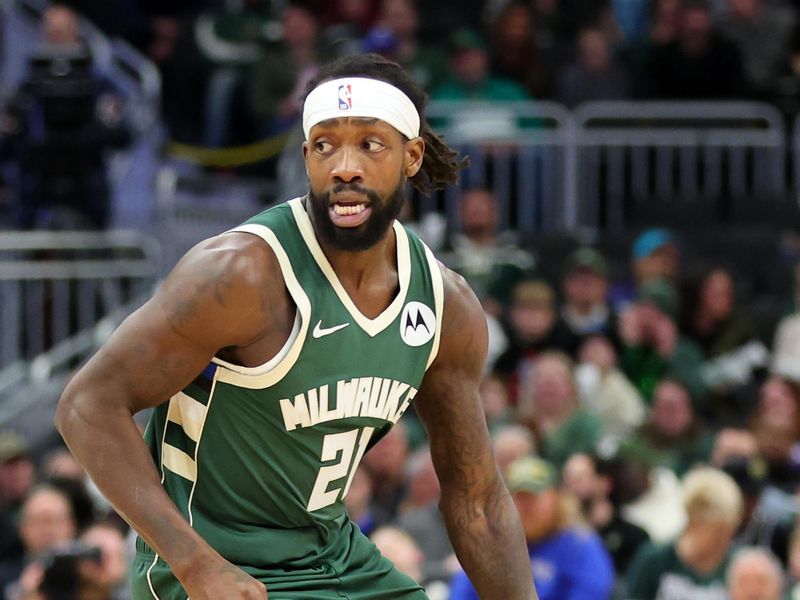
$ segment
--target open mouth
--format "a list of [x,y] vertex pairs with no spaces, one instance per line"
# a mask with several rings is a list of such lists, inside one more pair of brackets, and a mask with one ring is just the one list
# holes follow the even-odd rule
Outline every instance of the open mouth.
[[333,205],[333,210],[336,214],[341,216],[348,215],[356,215],[365,211],[367,207],[365,203],[355,204],[341,204],[337,203]]
[[330,205],[329,212],[330,218],[334,225],[345,228],[356,227],[364,223],[371,212],[371,208],[368,202],[336,202]]

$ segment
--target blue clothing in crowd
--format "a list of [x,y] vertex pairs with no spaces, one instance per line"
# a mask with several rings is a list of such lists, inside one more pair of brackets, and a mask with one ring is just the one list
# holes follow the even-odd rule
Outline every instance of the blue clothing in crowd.
[[[545,541],[529,546],[532,570],[540,600],[606,600],[610,598],[614,582],[613,564],[599,537],[593,532],[581,529],[573,528],[558,533]],[[480,600],[466,574],[462,572],[454,577],[451,583],[450,600]]]

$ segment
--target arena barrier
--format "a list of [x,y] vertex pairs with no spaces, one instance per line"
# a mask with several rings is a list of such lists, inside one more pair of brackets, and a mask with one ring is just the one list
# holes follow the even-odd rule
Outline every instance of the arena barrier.
[[[771,105],[753,102],[589,102],[572,111],[552,102],[491,103],[479,102],[432,102],[427,116],[446,142],[470,158],[470,166],[462,173],[459,187],[438,191],[427,197],[412,192],[412,201],[419,217],[435,210],[447,216],[448,229],[458,228],[458,202],[461,189],[484,186],[494,192],[499,202],[501,227],[516,227],[525,237],[543,233],[567,234],[589,240],[595,236],[655,222],[676,225],[734,221],[749,223],[749,217],[773,213],[796,218],[797,210],[791,199],[792,180],[800,182],[800,124],[794,128],[794,161],[790,167],[787,135],[782,115]],[[170,266],[194,243],[232,227],[280,198],[279,182],[258,183],[235,177],[210,175],[200,167],[185,164],[162,168],[157,185],[157,228]],[[293,167],[294,179],[304,179],[302,160]]]
[[621,230],[631,218],[648,211],[658,215],[684,208],[685,214],[724,216],[737,204],[754,201],[769,201],[785,197],[787,187],[785,167],[786,137],[784,119],[777,109],[767,104],[751,102],[592,102],[578,107],[575,112],[578,150],[575,176],[579,186],[579,222],[592,229]]
[[78,333],[91,331],[101,319],[118,312],[132,310],[131,306],[150,294],[162,270],[161,246],[152,238],[136,231],[112,231],[105,232],[0,232],[0,331],[0,382],[18,380],[21,366],[47,352],[54,353],[52,359],[65,355],[64,363],[71,356],[70,345]]

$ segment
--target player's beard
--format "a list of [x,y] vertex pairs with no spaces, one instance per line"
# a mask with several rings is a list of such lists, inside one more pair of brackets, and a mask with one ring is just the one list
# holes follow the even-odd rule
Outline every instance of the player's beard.
[[[310,188],[309,193],[309,202],[316,233],[323,241],[338,250],[356,252],[371,248],[386,236],[393,221],[399,216],[405,200],[404,193],[405,180],[401,180],[396,189],[387,197],[383,199],[374,191],[365,188],[356,183],[339,183],[331,190],[318,196]],[[350,191],[362,194],[368,198],[371,213],[365,222],[356,227],[339,227],[334,224],[329,213],[331,192],[337,193],[343,191]]]

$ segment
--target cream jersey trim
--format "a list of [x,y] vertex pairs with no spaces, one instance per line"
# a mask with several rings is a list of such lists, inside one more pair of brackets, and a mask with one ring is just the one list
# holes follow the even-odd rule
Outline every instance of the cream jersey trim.
[[437,260],[429,248],[423,244],[429,267],[433,289],[436,319],[436,323],[434,336],[430,354],[426,366],[426,371],[434,361],[438,354],[444,310],[444,286],[441,268]]
[[399,290],[397,295],[387,308],[374,319],[367,318],[355,305],[345,290],[319,244],[309,217],[302,203],[301,197],[288,201],[301,234],[310,252],[342,303],[358,325],[369,335],[373,337],[385,330],[399,315],[405,302],[410,280],[411,269],[410,264],[410,253],[408,237],[402,225],[395,220],[393,227],[396,235]]
[[220,367],[217,371],[217,381],[251,389],[262,389],[278,383],[296,363],[305,340],[311,317],[310,301],[296,278],[289,258],[275,234],[266,226],[255,224],[246,224],[229,231],[242,232],[256,235],[264,240],[274,252],[279,262],[285,284],[297,308],[297,312],[293,329],[286,342],[277,355],[262,365],[251,367],[236,365],[216,357],[211,361]]

